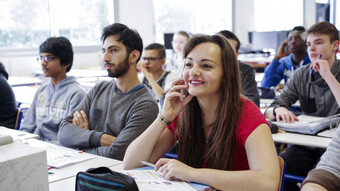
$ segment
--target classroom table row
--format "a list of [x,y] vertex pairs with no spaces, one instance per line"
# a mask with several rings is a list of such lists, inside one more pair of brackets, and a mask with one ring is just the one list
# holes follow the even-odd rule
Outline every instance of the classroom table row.
[[[48,181],[51,190],[62,190],[59,188],[66,188],[70,189],[75,187],[75,180],[76,174],[80,171],[85,171],[90,168],[93,168],[103,166],[108,167],[113,170],[122,170],[122,161],[117,160],[88,153],[82,152],[82,156],[90,158],[88,160],[82,161],[72,164],[66,166],[61,168],[55,168],[49,169]],[[39,148],[43,149],[47,151],[47,155],[48,160],[51,159],[51,155],[55,155],[55,152],[64,153],[75,151],[75,150],[58,145],[56,145],[38,140],[39,136],[34,134],[27,133],[2,127],[0,127],[0,134],[5,134],[10,135],[14,138],[15,142],[18,142],[27,144],[30,146]],[[280,143],[284,143],[315,147],[326,148],[330,142],[331,138],[293,133],[285,132],[281,132],[272,135],[274,142]]]

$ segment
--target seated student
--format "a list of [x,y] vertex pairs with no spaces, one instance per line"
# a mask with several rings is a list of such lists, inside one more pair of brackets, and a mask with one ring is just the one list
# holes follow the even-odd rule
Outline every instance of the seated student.
[[[321,191],[325,190],[332,191],[340,191],[340,132],[340,127],[337,128],[336,133],[328,147],[326,151],[322,156],[316,168],[309,172],[307,177],[304,181],[301,191]],[[315,60],[312,64],[314,71],[319,73],[326,82],[330,88],[334,95],[339,106],[340,104],[340,84],[334,76],[330,70],[329,63],[325,60]]]
[[172,42],[173,54],[169,63],[166,64],[166,70],[168,71],[172,71],[176,73],[179,77],[181,75],[183,67],[183,61],[184,63],[183,56],[183,49],[185,44],[190,37],[190,36],[187,32],[183,31],[179,31],[174,34]]
[[157,100],[159,100],[162,94],[168,89],[169,89],[173,81],[179,77],[175,72],[169,71],[163,71],[163,67],[166,61],[165,47],[158,43],[153,43],[144,48],[144,52],[142,58],[143,61],[140,61],[136,66],[141,70],[143,74],[141,78],[142,83],[151,89]]
[[[253,67],[249,64],[244,63],[238,60],[239,67],[241,72],[241,93],[249,99],[253,101],[258,107],[260,103],[260,99],[255,78],[255,71]],[[236,35],[233,33],[227,30],[223,30],[218,33],[226,37],[229,41],[234,47],[238,56],[239,54],[240,42]]]
[[[311,71],[311,63],[296,70],[291,77],[282,93],[277,97],[271,105],[265,112],[266,117],[271,120],[281,121],[291,123],[297,120],[297,117],[289,109],[292,104],[299,100],[303,114],[322,117],[330,116],[340,112],[340,107],[336,104],[336,100],[325,80],[321,77],[319,73]],[[328,63],[332,73],[339,82],[340,80],[340,61],[336,59],[336,55],[339,45],[339,38],[338,31],[333,24],[326,22],[321,22],[315,24],[307,30],[307,40],[308,54],[311,60],[315,62],[317,59],[322,60]],[[306,176],[308,172],[313,168],[325,150],[317,148],[313,148],[295,145],[290,145],[281,155],[285,162],[287,173],[302,176]],[[296,184],[296,182],[289,181],[285,181],[284,185],[285,189],[290,191],[299,190],[299,188]]]
[[71,113],[61,124],[58,136],[60,143],[66,146],[81,149],[87,152],[120,160],[122,160],[127,146],[147,128],[157,116],[158,108],[156,101],[149,91],[148,88],[141,84],[137,76],[136,65],[140,57],[143,47],[143,42],[138,32],[133,30],[122,24],[116,23],[104,28],[101,39],[103,43],[102,47],[104,63],[109,76],[116,79],[111,81],[103,81],[99,83],[88,92],[87,96],[82,103],[75,108],[73,115]]
[[[270,87],[274,86],[274,87],[278,85],[283,78],[286,85],[289,78],[294,71],[301,66],[309,64],[310,60],[308,55],[306,51],[306,44],[304,39],[302,36],[305,31],[304,27],[299,26],[293,28],[293,30],[289,33],[288,38],[284,41],[282,43],[278,50],[277,54],[273,60],[265,69],[264,74],[265,74],[261,82],[261,87]],[[289,52],[285,50],[288,44]]]
[[4,65],[0,62],[0,113],[0,126],[3,126],[14,129],[17,127],[15,127],[17,112],[17,104],[16,102],[14,93],[11,87],[8,83],[7,81],[8,77],[8,74],[5,69]]
[[50,77],[49,82],[43,85],[38,89],[21,125],[20,130],[40,135],[40,140],[51,142],[57,144],[59,144],[57,136],[59,130],[59,126],[61,122],[67,115],[71,114],[72,110],[83,100],[86,95],[84,88],[76,81],[75,77],[67,77],[66,73],[70,71],[73,63],[73,54],[72,45],[68,39],[64,37],[50,37],[40,45],[38,62],[41,63],[42,69],[45,77]]
[[[184,47],[185,65],[183,73],[184,78],[177,79],[165,97],[164,108],[157,118],[145,132],[129,145],[123,161],[124,169],[132,169],[142,166],[141,161],[148,161],[156,164],[156,170],[167,179],[177,178],[189,182],[196,182],[212,186],[221,190],[277,190],[279,183],[279,164],[268,123],[255,104],[241,96],[240,73],[234,48],[230,44],[221,34],[211,36],[193,36]],[[178,160],[172,159],[160,159],[171,147],[178,139]],[[187,93],[181,93],[183,89]]]

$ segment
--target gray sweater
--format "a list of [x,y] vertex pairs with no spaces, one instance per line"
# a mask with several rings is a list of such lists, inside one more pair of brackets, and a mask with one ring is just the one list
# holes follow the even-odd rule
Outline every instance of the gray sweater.
[[311,182],[319,184],[326,188],[330,191],[339,191],[340,189],[340,128],[338,127],[337,131],[336,129],[336,134],[333,138],[326,151],[322,156],[315,170],[310,171],[307,177],[304,182],[304,184],[308,182]]
[[[281,94],[275,98],[274,102],[271,105],[271,107],[277,105],[285,107],[288,109],[298,100],[299,100],[301,108],[304,114],[308,115],[324,117],[330,116],[336,114],[340,112],[339,106],[338,106],[335,98],[329,87],[323,78],[316,72],[310,73],[311,69],[311,64],[308,64],[297,69],[290,78],[286,86]],[[334,75],[336,79],[340,82],[340,61],[337,59],[331,69],[332,74]]]
[[[76,148],[82,149],[87,152],[116,159],[121,160],[124,158],[125,151],[129,144],[145,130],[155,119],[158,113],[158,107],[155,100],[147,88],[143,84],[140,88],[124,93],[118,93],[115,81],[104,81],[101,82],[91,89],[86,98],[74,111],[84,110],[89,120],[90,131],[72,124],[72,115],[69,115],[61,124],[58,136],[60,143],[66,146]],[[103,133],[109,134],[115,136],[116,140],[109,146],[100,146],[100,138]]]
[[32,103],[23,120],[20,130],[40,135],[40,140],[51,142],[55,144],[59,144],[57,136],[59,128],[60,123],[66,116],[70,115],[72,111],[85,97],[86,93],[83,87],[76,81],[75,77],[68,77],[63,80],[56,86],[52,84],[51,80],[39,88],[36,93]]

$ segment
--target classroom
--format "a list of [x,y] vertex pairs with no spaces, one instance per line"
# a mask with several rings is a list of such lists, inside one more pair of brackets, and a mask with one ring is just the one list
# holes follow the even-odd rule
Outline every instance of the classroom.
[[105,185],[86,178],[77,173],[100,167],[134,177],[139,190],[274,190],[340,190],[340,159],[340,132],[337,127],[340,121],[340,61],[339,56],[340,4],[335,0],[97,0],[82,1],[78,0],[14,1],[2,0],[0,4],[0,171],[0,190],[84,190]]

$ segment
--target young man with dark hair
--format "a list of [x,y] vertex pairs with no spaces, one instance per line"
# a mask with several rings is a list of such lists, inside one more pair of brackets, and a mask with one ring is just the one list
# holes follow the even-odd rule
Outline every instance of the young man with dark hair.
[[[321,76],[319,72],[316,72],[311,69],[311,63],[296,70],[291,77],[282,93],[277,97],[271,105],[265,112],[265,116],[271,120],[282,121],[290,124],[298,119],[289,109],[298,99],[302,110],[303,114],[314,116],[325,117],[340,113],[340,109],[330,88],[326,82]],[[306,43],[308,48],[308,54],[313,63],[321,61],[327,62],[330,68],[330,71],[339,83],[340,79],[340,61],[336,59],[336,55],[339,45],[339,40],[338,31],[334,25],[327,22],[320,22],[309,28],[307,32],[307,39]],[[286,173],[302,176],[306,176],[309,170],[313,168],[325,150],[321,149],[294,145],[290,145],[281,155],[286,164]],[[292,191],[299,190],[295,182],[285,181],[284,185],[286,190]]]
[[[257,84],[255,78],[255,71],[253,67],[249,64],[244,63],[240,61],[238,61],[239,66],[241,73],[241,87],[242,85],[241,93],[256,104],[258,107],[260,103],[260,99],[257,88]],[[230,31],[226,30],[223,30],[218,33],[221,34],[228,39],[228,41],[232,44],[238,56],[239,54],[240,42],[236,35]]]
[[102,36],[102,47],[104,63],[110,77],[116,80],[100,82],[88,92],[87,96],[82,103],[75,108],[73,113],[64,119],[60,126],[60,130],[58,136],[60,143],[66,146],[81,149],[87,152],[120,160],[123,159],[127,146],[149,126],[157,116],[158,111],[158,107],[153,97],[147,88],[139,80],[137,76],[136,65],[142,52],[143,46],[142,40],[139,34],[135,31],[122,24],[116,23],[104,28]]
[[61,122],[67,115],[71,114],[72,110],[82,101],[86,94],[84,88],[76,81],[75,77],[67,77],[66,73],[71,69],[73,61],[73,54],[72,45],[69,40],[64,37],[50,37],[40,45],[39,50],[40,55],[37,60],[41,63],[43,72],[45,77],[50,77],[50,81],[46,84],[42,85],[37,91],[30,107],[26,114],[22,124],[20,130],[27,132],[38,134],[41,140],[59,144],[57,136],[59,130],[59,126]]
[[[293,28],[293,29],[289,34],[287,39],[281,44],[275,57],[271,63],[265,68],[264,74],[265,74],[261,82],[261,87],[270,87],[274,86],[274,87],[278,85],[283,78],[286,85],[289,78],[294,71],[295,70],[300,67],[309,64],[310,60],[306,51],[306,44],[304,39],[302,36],[305,31],[305,28],[301,26],[298,26]],[[289,51],[286,50],[287,46]]]
[[144,52],[142,57],[142,61],[138,62],[138,67],[143,74],[140,79],[144,85],[151,89],[157,100],[159,100],[163,93],[168,90],[171,86],[172,82],[178,78],[178,76],[175,72],[162,70],[166,61],[166,57],[165,48],[162,44],[157,43],[153,43],[144,48]]

